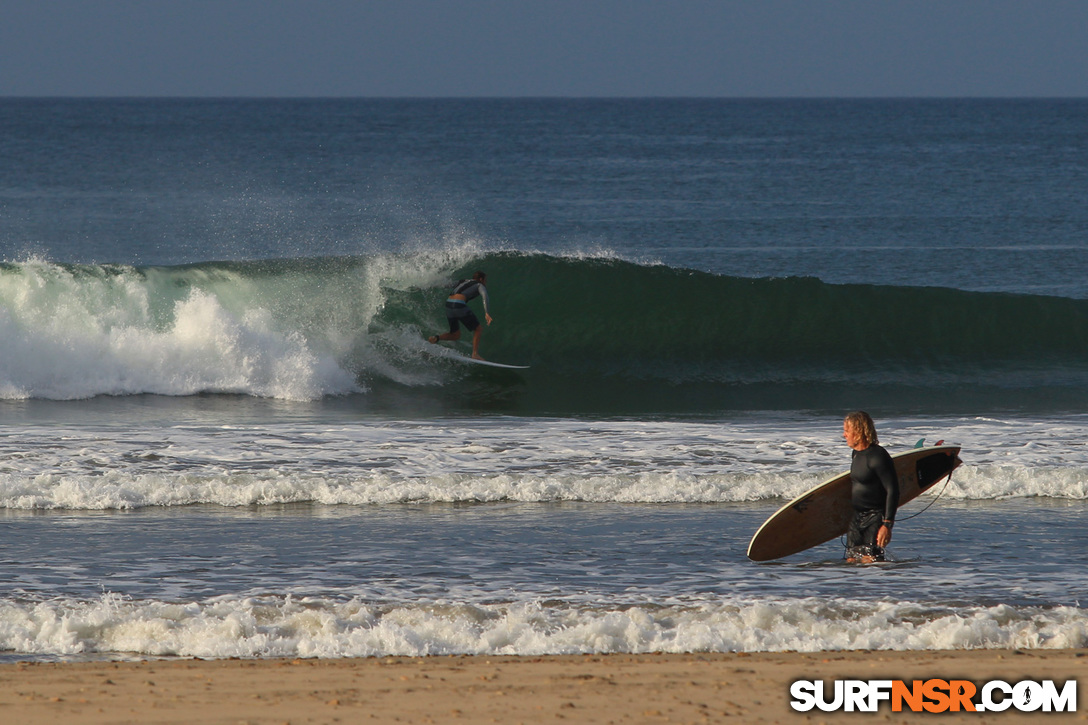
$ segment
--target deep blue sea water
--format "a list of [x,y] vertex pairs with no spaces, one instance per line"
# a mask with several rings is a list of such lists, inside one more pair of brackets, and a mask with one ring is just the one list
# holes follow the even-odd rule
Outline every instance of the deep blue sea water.
[[[9,659],[164,655],[329,657],[389,654],[1068,647],[1088,644],[1084,581],[1088,447],[1088,100],[62,100],[0,99],[0,614],[0,655]],[[855,407],[871,411],[891,452],[941,439],[962,446],[963,468],[903,511],[885,566],[846,567],[837,541],[769,565],[746,560],[747,539],[785,501],[848,465],[840,418]],[[458,362],[466,342],[434,348],[424,338],[445,328],[442,304],[451,282],[486,269],[494,322],[482,336],[486,358],[532,366],[520,373]]]

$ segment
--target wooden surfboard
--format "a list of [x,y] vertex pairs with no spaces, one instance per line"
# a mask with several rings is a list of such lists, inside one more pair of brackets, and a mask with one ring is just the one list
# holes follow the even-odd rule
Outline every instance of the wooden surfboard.
[[[768,561],[800,552],[845,534],[853,514],[850,476],[848,471],[827,480],[786,504],[767,520],[754,535],[749,545],[747,555],[752,561]],[[940,445],[926,448],[918,448],[892,456],[899,481],[901,507],[952,473],[962,462],[958,456],[961,447]]]

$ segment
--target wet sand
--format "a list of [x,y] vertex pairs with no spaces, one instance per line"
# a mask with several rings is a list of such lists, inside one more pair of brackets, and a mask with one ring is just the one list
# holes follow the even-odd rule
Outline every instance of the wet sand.
[[0,722],[21,725],[25,723],[196,723],[200,724],[405,723],[790,723],[889,721],[908,723],[1069,722],[1088,721],[1088,702],[1078,701],[1078,713],[892,713],[885,702],[878,713],[797,713],[790,708],[789,684],[798,679],[969,679],[978,684],[993,679],[1066,681],[1088,672],[1088,650],[977,650],[973,651],[772,653],[764,654],[604,655],[529,657],[469,656],[411,658],[402,657],[332,660],[156,660],[133,662],[17,663],[0,665]]

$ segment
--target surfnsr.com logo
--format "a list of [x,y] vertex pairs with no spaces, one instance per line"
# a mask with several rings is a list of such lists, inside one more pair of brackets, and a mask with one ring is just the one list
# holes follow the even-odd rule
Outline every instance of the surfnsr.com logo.
[[1077,680],[1067,680],[1060,687],[1052,680],[1009,682],[994,680],[978,686],[967,680],[927,679],[908,682],[901,680],[835,680],[830,691],[825,691],[823,680],[796,680],[790,688],[792,710],[806,713],[814,708],[827,712],[877,712],[882,703],[888,702],[892,712],[908,711],[937,713],[946,712],[1001,712],[1011,709],[1022,712],[1075,712],[1077,708]]

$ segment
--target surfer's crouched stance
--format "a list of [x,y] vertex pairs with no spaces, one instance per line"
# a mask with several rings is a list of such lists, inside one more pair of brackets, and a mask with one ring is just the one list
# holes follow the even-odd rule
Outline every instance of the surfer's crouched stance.
[[480,270],[473,274],[471,279],[459,281],[453,289],[445,303],[445,309],[449,327],[449,332],[429,337],[428,342],[435,343],[444,340],[454,341],[460,339],[460,325],[464,325],[473,335],[473,347],[472,358],[480,360],[484,359],[479,355],[479,345],[482,329],[476,316],[468,305],[468,301],[478,296],[482,298],[485,319],[489,326],[493,321],[488,309],[488,294],[485,286],[486,274]]
[[855,512],[848,529],[846,559],[850,563],[868,563],[885,560],[884,549],[890,541],[899,499],[898,479],[892,459],[885,449],[879,445],[874,423],[869,415],[861,410],[845,416],[842,433],[848,445],[853,449],[850,473],[853,508]]

